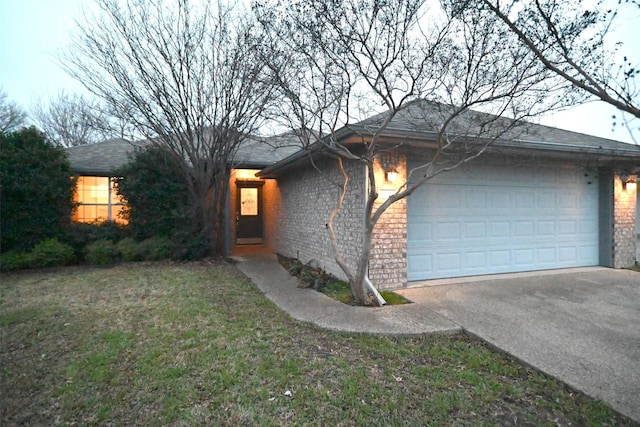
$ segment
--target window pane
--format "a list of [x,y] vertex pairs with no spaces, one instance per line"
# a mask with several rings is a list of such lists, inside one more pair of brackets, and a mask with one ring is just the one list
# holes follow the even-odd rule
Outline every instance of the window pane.
[[258,215],[258,188],[240,188],[240,204],[241,202],[240,211],[240,216],[254,216]]
[[105,221],[109,219],[108,216],[109,209],[108,205],[99,205],[97,206],[96,207],[96,220],[101,221]]
[[96,177],[96,184],[92,190],[92,196],[94,199],[93,203],[108,204],[109,200],[109,179],[105,177]]
[[79,204],[73,220],[84,222],[89,222],[104,221],[109,219],[120,222],[126,222],[117,216],[121,210],[124,203],[124,199],[120,198],[116,193],[113,179],[107,177],[85,176],[80,176],[77,183],[76,200]]
[[111,179],[111,203],[114,204],[118,203],[122,204],[124,203],[124,199],[120,196],[118,195],[115,187],[115,183],[113,179]]
[[84,205],[85,206],[80,205],[77,210],[77,220],[83,222],[91,222],[95,221],[96,217],[96,206]]
[[84,191],[86,184],[87,186],[87,181],[90,177],[81,176],[78,178],[76,192],[77,202],[82,203],[84,203]]
[[109,195],[109,178],[105,177],[98,177],[84,176],[79,178],[77,187],[78,201],[80,203],[93,204],[91,203],[107,204]]
[[121,205],[112,205],[111,211],[112,215],[111,217],[113,221],[115,221],[119,223],[126,224],[127,222],[125,219],[121,218],[119,214],[123,208],[123,206]]

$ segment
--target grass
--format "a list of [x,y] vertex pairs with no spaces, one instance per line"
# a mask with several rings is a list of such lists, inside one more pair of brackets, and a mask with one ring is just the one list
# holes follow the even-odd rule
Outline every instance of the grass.
[[485,346],[480,342],[464,335],[397,337],[336,333],[295,321],[275,307],[234,267],[211,263],[159,264],[127,264],[110,268],[65,268],[56,270],[3,275],[0,305],[0,377],[0,425],[405,425],[633,425],[628,419],[621,417],[602,404]]

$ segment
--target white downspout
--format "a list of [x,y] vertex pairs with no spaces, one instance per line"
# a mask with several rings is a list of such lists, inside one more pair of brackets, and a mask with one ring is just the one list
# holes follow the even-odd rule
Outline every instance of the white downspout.
[[[364,279],[365,285],[368,291],[372,293],[378,302],[379,306],[383,306],[387,304],[386,300],[382,296],[375,287],[371,281],[368,275],[368,265],[367,268]],[[366,205],[368,197],[369,188],[368,187],[368,176],[369,172],[368,167],[365,166],[364,183],[365,194],[364,201],[363,212],[363,232],[366,228],[364,224],[366,220],[364,215],[366,212]]]
[[375,287],[370,280],[368,276],[368,271],[365,277],[365,284],[367,289],[373,294],[377,301],[380,306],[383,306],[387,304],[386,300],[385,300]]

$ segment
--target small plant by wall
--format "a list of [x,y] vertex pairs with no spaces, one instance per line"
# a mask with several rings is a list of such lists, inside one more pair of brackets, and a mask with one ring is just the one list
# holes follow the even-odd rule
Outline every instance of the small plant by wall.
[[[333,276],[327,273],[322,269],[314,266],[312,262],[305,264],[298,260],[286,257],[278,254],[278,259],[281,265],[292,275],[300,279],[300,283],[299,287],[306,288],[312,288],[338,301],[351,305],[357,305],[355,300],[352,295],[350,287],[348,283]],[[404,304],[409,302],[403,297],[391,291],[382,291],[381,293],[388,305],[393,305]]]

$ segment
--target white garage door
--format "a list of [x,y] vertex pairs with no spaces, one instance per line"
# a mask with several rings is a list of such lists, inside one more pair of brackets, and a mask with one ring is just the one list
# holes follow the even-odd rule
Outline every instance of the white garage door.
[[435,177],[408,198],[407,275],[409,281],[451,277],[599,265],[598,237],[598,186],[595,177],[581,168],[555,165],[530,167],[502,166],[475,163]]

